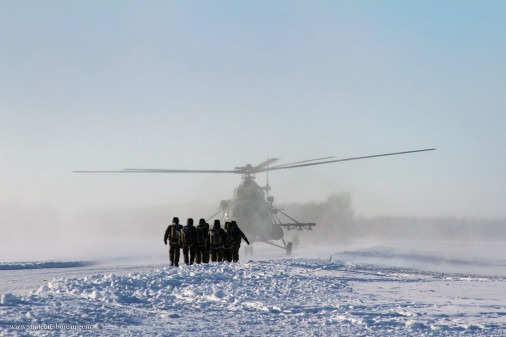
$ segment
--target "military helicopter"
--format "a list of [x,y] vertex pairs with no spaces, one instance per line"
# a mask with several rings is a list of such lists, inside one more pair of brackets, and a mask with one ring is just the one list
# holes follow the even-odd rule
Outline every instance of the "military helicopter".
[[[251,242],[262,242],[285,249],[287,255],[291,254],[294,243],[285,241],[285,231],[296,230],[311,230],[317,224],[298,222],[280,209],[273,205],[274,198],[269,195],[270,188],[268,180],[269,171],[297,168],[341,162],[379,157],[405,154],[436,150],[432,149],[425,149],[365,156],[340,159],[333,159],[336,157],[325,157],[295,162],[274,166],[269,166],[277,161],[277,158],[271,158],[255,166],[248,164],[244,166],[236,167],[232,170],[198,170],[176,169],[125,169],[117,171],[72,171],[76,173],[208,173],[221,174],[225,173],[242,175],[242,181],[235,190],[232,200],[221,200],[218,212],[212,215],[208,220],[214,217],[221,212],[221,219],[227,221],[235,220],[239,225]],[[263,188],[255,182],[256,174],[266,172],[267,176],[267,184]],[[292,222],[284,222],[278,217],[279,213]]]

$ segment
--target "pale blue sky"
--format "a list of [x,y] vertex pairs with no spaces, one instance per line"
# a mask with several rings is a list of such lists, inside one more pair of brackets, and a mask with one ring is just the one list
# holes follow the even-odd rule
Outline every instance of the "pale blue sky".
[[86,169],[157,168],[224,169],[277,157],[288,162],[333,155],[339,158],[435,147],[438,151],[275,172],[271,174],[272,192],[279,202],[320,201],[332,193],[350,192],[357,215],[405,215],[506,217],[506,126],[506,1],[107,1],[0,1],[0,203],[22,208],[44,206],[72,214],[96,208],[125,208],[197,201],[218,205],[220,199],[230,198],[241,177],[201,175],[75,175],[71,170]]

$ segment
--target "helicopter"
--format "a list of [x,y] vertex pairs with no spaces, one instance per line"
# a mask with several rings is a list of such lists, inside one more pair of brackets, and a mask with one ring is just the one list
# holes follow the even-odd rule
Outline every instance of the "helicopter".
[[[76,173],[196,173],[227,174],[239,174],[243,177],[241,182],[234,192],[232,199],[221,201],[217,212],[210,216],[207,221],[222,212],[221,220],[228,221],[236,221],[251,242],[263,242],[284,249],[287,255],[292,254],[293,242],[285,240],[285,231],[298,230],[312,230],[316,223],[308,223],[300,222],[291,217],[281,209],[274,206],[274,197],[269,195],[270,188],[268,177],[270,171],[313,166],[347,161],[413,153],[436,150],[432,148],[426,149],[372,155],[340,159],[333,159],[336,157],[325,157],[294,162],[286,164],[271,166],[279,158],[271,158],[255,166],[249,164],[237,167],[232,170],[199,170],[177,169],[125,169],[117,171],[72,171]],[[257,184],[255,180],[257,173],[267,172],[267,183],[263,187]],[[280,215],[284,216],[289,222],[281,221]],[[251,254],[252,250],[246,252]]]

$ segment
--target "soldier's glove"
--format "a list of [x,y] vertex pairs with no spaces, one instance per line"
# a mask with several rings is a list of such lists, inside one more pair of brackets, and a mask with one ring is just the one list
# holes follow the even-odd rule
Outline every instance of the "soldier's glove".
[[165,245],[167,245],[167,241],[164,241]]

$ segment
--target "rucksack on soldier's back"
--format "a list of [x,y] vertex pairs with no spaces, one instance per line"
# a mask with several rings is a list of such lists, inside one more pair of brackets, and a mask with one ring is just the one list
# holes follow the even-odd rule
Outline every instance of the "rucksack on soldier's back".
[[171,228],[170,233],[170,237],[171,241],[178,241],[178,240],[180,236],[180,230],[174,225],[172,225]]
[[212,246],[218,246],[222,244],[222,238],[221,234],[219,230],[210,230],[210,234],[209,232],[210,238],[210,242]]
[[184,245],[192,246],[195,242],[195,238],[194,234],[196,234],[191,232],[195,230],[195,227],[184,226],[181,234],[182,236],[182,241]]
[[196,228],[197,238],[197,244],[200,246],[204,246],[205,244],[205,235],[204,228],[198,227]]
[[226,229],[226,233],[224,245],[225,248],[230,248],[232,246],[233,242],[232,234],[229,228],[227,231]]

